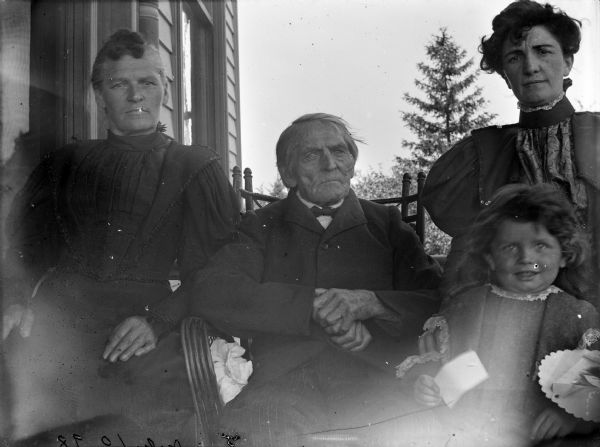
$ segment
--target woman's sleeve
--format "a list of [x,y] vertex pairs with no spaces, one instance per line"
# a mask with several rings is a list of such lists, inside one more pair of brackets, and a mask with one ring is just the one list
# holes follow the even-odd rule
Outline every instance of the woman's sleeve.
[[223,246],[236,238],[236,228],[240,219],[240,212],[237,198],[218,161],[214,160],[209,163],[196,175],[185,194],[183,232],[178,251],[178,261],[182,282],[186,281],[191,274],[205,266],[210,258]]
[[[595,307],[589,302],[574,297],[564,292],[553,294],[548,297],[538,343],[537,361],[541,360],[548,354],[559,350],[576,349],[583,335],[588,329],[600,329],[600,317]],[[598,343],[594,343],[593,349],[598,349]]]
[[455,237],[466,233],[480,209],[478,187],[478,176],[479,168],[476,148],[472,137],[467,137],[456,144],[436,161],[429,172],[423,191],[422,200],[433,221],[438,227],[451,236]]
[[439,309],[440,297],[437,289],[441,279],[441,269],[438,263],[425,253],[424,248],[414,230],[402,220],[400,212],[397,207],[388,207],[389,217],[389,240],[394,254],[393,258],[394,278],[394,290],[375,290],[378,299],[390,310],[396,314],[396,319],[392,323],[378,319],[378,323],[390,336],[404,338],[409,334],[416,334],[421,330],[423,322]]
[[[192,300],[192,314],[202,316],[219,329],[229,334],[242,337],[251,337],[259,333],[270,333],[274,335],[310,335],[314,325],[311,318],[314,287],[296,284],[271,281],[264,281],[265,250],[267,243],[260,218],[252,213],[246,213],[240,228],[240,241],[223,247],[211,260],[208,266],[197,273],[194,283],[194,296]],[[319,327],[317,332],[322,332]]]
[[51,156],[47,156],[34,170],[29,177],[25,185],[14,198],[6,221],[5,232],[8,247],[3,260],[3,272],[5,305],[17,302],[23,302],[30,298],[36,283],[49,268],[55,265],[60,254],[60,236],[53,205],[52,184],[49,174],[53,161]]
[[240,218],[240,214],[236,196],[218,162],[215,158],[202,167],[187,186],[183,198],[182,231],[178,242],[177,263],[182,285],[176,292],[153,307],[152,312],[152,323],[156,333],[161,334],[173,327],[182,319],[190,314],[190,280],[195,272],[205,267],[211,257],[223,246],[237,238],[237,228]]

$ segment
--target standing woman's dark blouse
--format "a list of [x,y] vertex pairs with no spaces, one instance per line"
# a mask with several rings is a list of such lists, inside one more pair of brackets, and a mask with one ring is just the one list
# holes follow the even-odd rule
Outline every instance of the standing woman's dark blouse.
[[465,236],[478,213],[483,209],[494,192],[503,185],[516,182],[530,183],[551,182],[560,186],[575,208],[590,237],[592,256],[590,260],[591,269],[597,273],[589,286],[577,285],[583,289],[588,288],[584,295],[596,305],[600,304],[600,283],[597,279],[600,272],[600,114],[588,112],[576,113],[567,98],[563,97],[556,105],[548,110],[528,112],[521,111],[519,123],[506,126],[493,126],[473,131],[472,135],[459,142],[436,162],[429,173],[423,194],[424,204],[436,225],[454,238],[445,273],[446,288],[453,289],[460,286],[460,279],[456,278],[456,269],[464,247]]

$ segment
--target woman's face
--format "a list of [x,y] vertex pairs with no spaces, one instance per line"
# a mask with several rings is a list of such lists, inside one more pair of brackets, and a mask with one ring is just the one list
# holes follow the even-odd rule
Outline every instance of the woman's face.
[[503,43],[502,55],[504,78],[507,83],[521,104],[532,107],[548,104],[559,96],[563,88],[563,78],[569,74],[573,63],[573,56],[564,56],[559,42],[544,26],[538,25],[525,32],[521,41],[516,43],[509,38]]
[[100,89],[95,91],[97,104],[105,110],[110,130],[117,135],[130,136],[154,133],[158,122],[161,106],[166,99],[166,86],[162,80],[157,55],[147,52],[142,58],[136,58],[126,55],[115,61],[109,60],[103,63],[103,77]]
[[495,237],[492,242],[490,253],[485,256],[490,268],[494,282],[499,286],[508,291],[522,294],[540,292],[552,285],[559,272],[566,264],[559,241],[543,226],[532,222],[517,222],[505,219],[499,226]]

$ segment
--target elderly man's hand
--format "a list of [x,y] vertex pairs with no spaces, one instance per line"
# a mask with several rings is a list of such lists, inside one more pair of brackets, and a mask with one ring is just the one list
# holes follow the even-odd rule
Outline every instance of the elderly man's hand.
[[324,328],[329,335],[338,335],[347,333],[350,329],[353,322],[367,319],[375,317],[385,312],[385,309],[376,296],[372,291],[364,290],[332,289],[325,289],[319,288],[315,291],[317,295],[313,302],[313,319]]
[[3,340],[7,338],[10,333],[13,329],[18,328],[19,332],[22,337],[27,337],[30,335],[34,320],[34,315],[31,309],[19,304],[14,304],[7,307],[4,312],[3,319]]
[[341,335],[331,336],[330,340],[333,344],[342,349],[353,352],[362,351],[368,346],[372,339],[372,337],[365,325],[359,321],[352,323],[349,330]]
[[139,356],[147,353],[156,347],[157,338],[145,317],[135,316],[126,319],[115,328],[109,339],[103,354],[103,359],[113,362],[117,360],[126,361],[134,355]]

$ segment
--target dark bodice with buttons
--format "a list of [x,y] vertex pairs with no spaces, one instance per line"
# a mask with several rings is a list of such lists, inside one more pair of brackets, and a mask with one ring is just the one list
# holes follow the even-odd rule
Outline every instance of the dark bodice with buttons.
[[12,289],[17,283],[19,290],[9,293],[15,299],[24,299],[30,294],[35,284],[49,268],[81,274],[103,282],[117,280],[166,283],[176,259],[182,279],[205,264],[210,256],[233,237],[235,223],[239,215],[235,197],[214,153],[197,147],[181,146],[159,133],[135,137],[121,137],[110,134],[107,140],[89,141],[66,147],[47,156],[31,175],[24,189],[16,196],[7,224],[10,243],[5,262],[4,276]]
[[[74,168],[68,172],[65,179],[66,185],[59,195],[57,212],[62,220],[61,230],[69,248],[60,262],[67,268],[81,270],[99,278],[126,277],[142,278],[148,276],[158,279],[168,275],[177,247],[177,235],[173,234],[172,244],[167,247],[168,251],[155,259],[144,258],[139,246],[133,243],[138,236],[148,214],[159,186],[161,169],[168,144],[167,140],[159,140],[153,135],[137,138],[130,144],[131,138],[125,140],[110,134],[107,142],[95,146],[74,163]],[[141,266],[144,272],[139,271]]]

